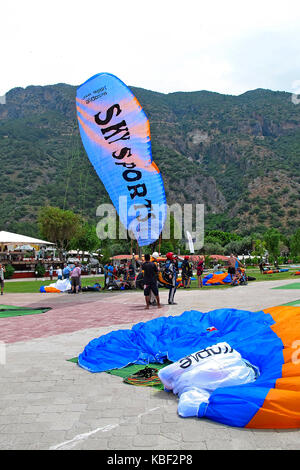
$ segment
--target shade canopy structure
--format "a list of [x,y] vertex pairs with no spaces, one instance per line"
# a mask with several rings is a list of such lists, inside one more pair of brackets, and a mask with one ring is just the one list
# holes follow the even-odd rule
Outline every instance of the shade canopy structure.
[[48,241],[38,239],[31,237],[10,232],[4,231],[0,231],[0,245],[33,245],[54,245],[54,244]]

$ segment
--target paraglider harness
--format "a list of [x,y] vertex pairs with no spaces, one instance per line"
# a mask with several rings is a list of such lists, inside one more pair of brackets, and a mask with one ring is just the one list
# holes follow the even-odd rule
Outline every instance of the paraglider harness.
[[161,275],[158,277],[158,281],[164,286],[168,285],[169,286],[173,285],[172,284],[170,277],[169,277],[171,273],[167,267],[165,265],[164,268],[160,271]]
[[146,366],[145,368],[140,370],[133,374],[125,378],[124,377],[124,382],[132,385],[141,386],[148,386],[161,385],[161,382],[157,374],[158,373],[158,369],[149,367],[150,366]]
[[184,260],[184,261],[182,264],[182,278],[183,280],[187,280],[188,278],[192,277],[193,273],[193,268],[192,263],[186,260]]

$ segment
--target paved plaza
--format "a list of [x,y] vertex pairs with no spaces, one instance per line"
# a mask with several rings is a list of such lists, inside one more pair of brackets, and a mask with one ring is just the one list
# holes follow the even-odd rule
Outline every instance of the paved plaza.
[[193,309],[205,312],[218,308],[228,307],[255,311],[282,304],[297,301],[300,297],[300,289],[272,289],[295,281],[275,281],[253,282],[246,286],[222,289],[178,290],[175,297],[176,305],[170,307],[167,303],[168,290],[161,289],[162,309],[151,307],[148,311],[144,309],[143,291],[125,291],[106,293],[87,292],[76,295],[62,294],[5,294],[1,299],[1,304],[38,307],[52,307],[46,313],[0,319],[0,337],[2,352],[2,361],[0,365],[0,449],[13,450],[29,449],[36,450],[66,449],[113,450],[147,450],[278,449],[300,449],[300,430],[261,430],[233,428],[204,419],[192,418],[182,419],[177,414],[177,398],[172,394],[146,387],[137,387],[123,383],[123,378],[105,373],[92,374],[68,360],[78,356],[89,341],[113,330],[130,328],[136,323],[160,316],[179,315],[184,311]]

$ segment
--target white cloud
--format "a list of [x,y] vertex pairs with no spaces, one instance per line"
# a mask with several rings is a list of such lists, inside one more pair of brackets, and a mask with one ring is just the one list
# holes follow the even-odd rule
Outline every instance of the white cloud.
[[42,85],[62,82],[78,85],[97,72],[109,72],[115,74],[127,84],[163,92],[200,90],[204,89],[226,93],[237,94],[256,87],[291,90],[293,81],[300,79],[300,35],[299,31],[300,7],[298,2],[290,0],[284,2],[261,0],[245,1],[229,0],[225,1],[167,0],[144,2],[139,0],[115,1],[92,0],[78,1],[55,0],[47,4],[38,0],[8,2],[2,7],[0,38],[2,63],[0,81],[0,96],[15,86]]

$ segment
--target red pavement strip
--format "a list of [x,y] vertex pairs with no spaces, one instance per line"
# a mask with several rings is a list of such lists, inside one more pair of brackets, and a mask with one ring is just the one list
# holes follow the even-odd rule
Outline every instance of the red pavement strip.
[[[110,299],[91,301],[84,303],[80,298],[80,302],[72,304],[68,303],[64,305],[55,306],[55,300],[44,301],[39,304],[25,305],[29,307],[45,305],[52,307],[53,309],[41,314],[4,318],[0,319],[0,341],[7,343],[12,343],[74,332],[85,329],[110,326],[121,324],[130,324],[148,320],[165,315],[168,306],[165,306],[160,309],[151,306],[149,310],[145,310],[143,294],[132,294],[130,297],[130,303],[123,302],[129,302],[129,297],[123,298],[111,297]],[[10,300],[7,304],[17,305],[20,301],[15,303]]]

